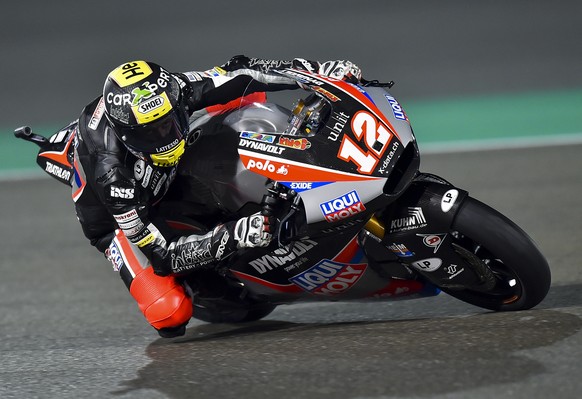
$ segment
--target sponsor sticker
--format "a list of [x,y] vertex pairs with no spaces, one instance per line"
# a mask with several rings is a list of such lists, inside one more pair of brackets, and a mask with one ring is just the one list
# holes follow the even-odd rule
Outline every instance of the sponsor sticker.
[[287,175],[288,171],[287,167],[284,165],[277,165],[269,160],[260,160],[250,159],[245,167],[249,170],[257,170],[271,173],[275,173],[281,175]]
[[270,270],[273,270],[281,266],[286,266],[290,263],[296,261],[313,248],[318,245],[317,242],[306,239],[305,240],[297,241],[292,247],[288,246],[281,248],[279,248],[271,253],[251,261],[249,263],[258,273],[263,274]]
[[48,161],[46,161],[45,167],[45,171],[50,174],[67,181],[70,181],[72,174],[71,170],[67,170],[58,165],[52,163]]
[[281,184],[297,192],[301,192],[317,188],[321,186],[329,184],[331,182],[281,182]]
[[390,229],[390,233],[411,230],[421,228],[427,226],[427,222],[421,207],[408,207],[408,215],[391,221]]
[[[172,110],[172,105],[165,91],[159,95],[149,98],[148,94],[141,94],[138,101],[138,94],[136,94],[131,109],[138,123],[147,123],[160,118]],[[148,89],[145,91],[151,94]],[[135,93],[138,89],[134,89]]]
[[447,233],[443,234],[416,234],[416,236],[424,238],[423,239],[423,244],[428,247],[434,249],[434,253],[436,253],[439,249],[441,245],[444,241],[447,235]]
[[452,279],[460,274],[464,271],[464,268],[458,268],[458,265],[454,264],[451,264],[445,268],[445,270],[449,275],[449,280]]
[[446,192],[443,196],[441,200],[441,210],[446,214],[449,210],[450,211],[458,197],[459,193],[457,189],[451,189]]
[[134,62],[129,62],[122,65],[117,68],[109,74],[109,77],[115,81],[120,87],[125,87],[143,80],[153,72],[147,63],[143,61],[132,61]]
[[407,248],[404,244],[400,244],[394,243],[388,247],[396,256],[401,257],[410,257],[414,256],[414,253]]
[[116,243],[114,239],[105,252],[106,258],[111,261],[114,271],[118,272],[125,264],[121,252]]
[[244,131],[240,133],[240,137],[246,139],[258,141],[272,144],[274,143],[276,138],[274,135],[270,135],[261,133],[245,131]]
[[428,258],[415,262],[411,263],[411,266],[421,271],[432,272],[436,271],[442,264],[442,260],[439,258]]
[[239,141],[239,146],[253,150],[271,153],[272,154],[279,155],[286,149],[276,145],[244,139],[242,137]]
[[293,138],[281,136],[278,141],[277,145],[299,150],[303,150],[307,149],[311,147],[311,142],[305,138]]
[[110,197],[114,198],[127,199],[133,199],[134,197],[134,188],[127,188],[119,187],[111,185],[110,188]]
[[327,222],[335,222],[352,216],[362,212],[366,209],[364,205],[361,201],[356,191],[355,190],[326,202],[320,204],[320,208]]
[[407,120],[407,118],[401,106],[395,98],[386,94],[385,95],[385,96],[389,103],[392,109],[393,114],[396,119],[403,120]]
[[191,82],[195,82],[200,81],[203,79],[200,73],[193,71],[189,72],[185,72],[184,74],[188,79]]
[[324,259],[315,265],[305,271],[290,278],[289,281],[303,289],[314,294],[330,296],[340,294],[350,289],[361,277],[364,274],[367,264],[347,264],[333,261],[328,259]]
[[105,108],[104,100],[103,97],[102,97],[96,107],[88,124],[88,127],[93,130],[96,130],[104,114]]

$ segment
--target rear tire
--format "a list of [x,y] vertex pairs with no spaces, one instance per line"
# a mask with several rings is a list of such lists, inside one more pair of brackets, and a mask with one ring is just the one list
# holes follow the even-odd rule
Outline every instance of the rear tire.
[[551,282],[551,274],[547,261],[531,238],[521,228],[497,211],[475,199],[468,197],[461,206],[453,223],[452,232],[456,244],[471,252],[489,266],[496,278],[495,287],[489,291],[483,292],[476,289],[455,289],[441,288],[444,292],[465,302],[487,309],[499,311],[512,311],[529,309],[540,303],[546,296],[549,290]]

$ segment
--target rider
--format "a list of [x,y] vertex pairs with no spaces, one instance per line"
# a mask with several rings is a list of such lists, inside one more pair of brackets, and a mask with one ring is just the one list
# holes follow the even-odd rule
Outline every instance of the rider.
[[221,108],[238,106],[245,101],[265,100],[263,92],[298,88],[296,81],[277,73],[280,69],[293,68],[315,72],[339,79],[360,80],[361,70],[350,61],[330,61],[323,63],[296,58],[291,61],[265,60],[240,55],[234,57],[222,66],[201,72],[171,73],[155,63],[143,61],[127,62],[114,69],[106,78],[102,95],[85,107],[79,119],[67,128],[76,130],[74,160],[73,196],[77,216],[85,235],[97,249],[105,254],[117,270],[148,321],[164,338],[182,335],[192,314],[191,299],[174,278],[213,264],[238,249],[265,246],[271,241],[274,221],[259,213],[191,234],[177,236],[162,219],[155,216],[156,207],[167,192],[176,174],[177,164],[187,148],[190,118]]

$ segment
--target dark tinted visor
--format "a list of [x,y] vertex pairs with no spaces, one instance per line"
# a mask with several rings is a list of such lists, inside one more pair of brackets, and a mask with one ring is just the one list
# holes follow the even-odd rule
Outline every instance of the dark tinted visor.
[[128,127],[118,125],[115,127],[119,137],[127,147],[138,152],[149,154],[164,152],[173,147],[182,139],[186,136],[188,129],[188,124],[186,118],[180,118],[176,110],[172,111],[160,119],[156,121],[146,124]]

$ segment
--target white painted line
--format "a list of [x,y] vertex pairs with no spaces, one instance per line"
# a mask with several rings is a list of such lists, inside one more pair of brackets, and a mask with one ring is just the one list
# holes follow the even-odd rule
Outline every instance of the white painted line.
[[[582,133],[537,136],[500,138],[494,139],[457,141],[434,143],[418,143],[421,155],[440,154],[480,151],[490,151],[512,149],[521,149],[582,144]],[[0,171],[0,183],[3,182],[40,179],[45,177],[51,178],[38,167],[37,169],[28,169],[4,171]]]
[[582,144],[582,133],[574,133],[570,134],[520,137],[514,137],[478,140],[469,140],[445,142],[433,143],[423,143],[418,140],[418,144],[421,155],[451,153],[479,151],[489,151],[511,149],[520,149]]

